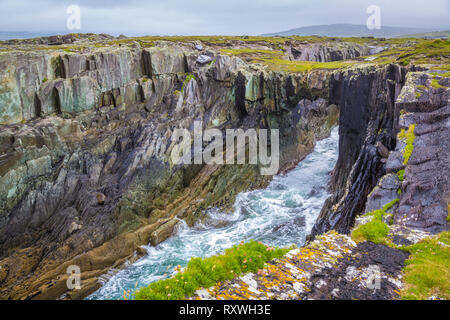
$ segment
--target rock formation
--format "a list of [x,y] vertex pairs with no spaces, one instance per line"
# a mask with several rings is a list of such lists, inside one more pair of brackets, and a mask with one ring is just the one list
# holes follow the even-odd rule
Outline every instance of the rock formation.
[[[143,255],[142,244],[157,245],[173,234],[182,219],[189,225],[204,218],[208,209],[216,207],[229,211],[238,192],[266,186],[272,176],[260,176],[258,165],[178,165],[171,162],[170,154],[177,142],[171,139],[176,127],[193,131],[194,121],[201,120],[204,128],[280,129],[280,172],[289,170],[313,150],[315,141],[327,136],[334,125],[339,124],[339,158],[332,174],[330,189],[333,194],[327,201],[312,231],[314,237],[333,229],[341,233],[349,233],[361,213],[378,209],[402,193],[393,213],[393,228],[412,228],[433,233],[448,229],[447,206],[449,201],[448,150],[449,78],[431,76],[427,69],[393,63],[371,64],[359,57],[373,53],[373,46],[334,40],[316,44],[294,39],[282,40],[220,39],[175,41],[116,38],[105,35],[72,35],[21,41],[11,40],[0,44],[0,240],[0,299],[80,299],[99,287],[98,278],[112,267],[116,268]],[[328,233],[334,240],[343,242],[340,254],[352,258],[363,251],[383,255],[385,248],[355,243],[345,236]],[[83,290],[68,291],[66,268],[76,264],[82,269]],[[413,151],[405,162],[406,143],[396,135],[412,125],[416,138]],[[392,285],[383,297],[394,297],[399,266],[393,266],[385,271],[396,275],[394,280],[386,278]],[[313,291],[307,295],[314,298],[328,298],[321,283],[312,281]],[[303,73],[270,68],[274,62],[308,69]],[[293,288],[295,297],[307,297],[302,288]],[[406,256],[396,252],[395,263],[402,263]],[[342,66],[325,63],[349,59]],[[349,297],[345,292],[336,293],[336,297]],[[244,55],[229,53],[230,48]],[[267,51],[275,51],[275,60]]]

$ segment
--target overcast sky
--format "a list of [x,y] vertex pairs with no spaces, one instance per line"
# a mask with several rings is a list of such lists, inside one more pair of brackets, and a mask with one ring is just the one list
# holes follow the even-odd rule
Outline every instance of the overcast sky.
[[75,0],[71,1],[51,0],[0,0],[0,31],[15,31],[67,33],[72,31],[66,28],[67,14],[67,7],[73,3],[81,7],[81,28],[78,32],[89,32],[132,35],[181,35],[218,35],[222,34],[237,35],[253,35],[281,31],[298,27],[312,25],[340,23],[365,24],[367,19],[366,8],[373,4],[380,6],[381,10],[382,25],[425,28],[450,29],[450,0],[318,0],[147,0]]

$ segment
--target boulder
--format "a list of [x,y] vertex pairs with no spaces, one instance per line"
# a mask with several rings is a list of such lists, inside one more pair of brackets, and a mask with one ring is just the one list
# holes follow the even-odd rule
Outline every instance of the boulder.
[[209,56],[205,55],[201,55],[197,58],[196,62],[202,65],[203,65],[212,61],[212,58]]

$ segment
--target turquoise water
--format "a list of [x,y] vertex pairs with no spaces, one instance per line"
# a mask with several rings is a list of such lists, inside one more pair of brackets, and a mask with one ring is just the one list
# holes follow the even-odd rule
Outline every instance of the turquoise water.
[[172,274],[174,266],[178,265],[185,266],[191,257],[205,257],[219,253],[241,241],[257,240],[272,246],[287,246],[291,244],[302,245],[306,236],[310,231],[322,207],[325,200],[329,195],[326,188],[329,177],[328,173],[332,170],[337,159],[338,151],[338,129],[334,128],[329,138],[319,141],[316,145],[315,150],[293,169],[286,174],[276,176],[266,189],[245,192],[238,195],[232,214],[225,214],[214,210],[210,211],[208,219],[204,223],[191,228],[181,223],[176,235],[156,247],[146,246],[147,255],[118,272],[112,272],[102,277],[102,287],[86,299],[119,299],[125,289],[133,291],[154,281],[168,277]]

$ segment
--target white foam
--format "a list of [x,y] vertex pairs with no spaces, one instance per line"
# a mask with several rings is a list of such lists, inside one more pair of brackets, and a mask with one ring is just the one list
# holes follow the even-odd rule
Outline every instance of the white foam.
[[208,223],[191,229],[181,223],[177,234],[166,241],[155,247],[145,246],[148,253],[145,257],[109,278],[100,289],[87,298],[89,299],[119,299],[124,290],[133,290],[137,287],[145,286],[154,281],[168,277],[174,273],[173,268],[178,265],[185,266],[191,257],[206,257],[222,252],[226,249],[242,241],[257,240],[272,246],[286,246],[292,244],[303,245],[306,236],[310,231],[321,209],[325,200],[329,195],[326,190],[326,185],[329,179],[328,172],[332,170],[337,159],[338,151],[338,129],[334,127],[330,137],[317,143],[314,151],[303,160],[297,167],[286,174],[276,176],[266,189],[242,193],[237,196],[233,214],[226,214],[216,209],[210,210],[209,215],[211,221],[224,221],[223,227],[218,228],[208,227]]

